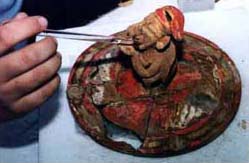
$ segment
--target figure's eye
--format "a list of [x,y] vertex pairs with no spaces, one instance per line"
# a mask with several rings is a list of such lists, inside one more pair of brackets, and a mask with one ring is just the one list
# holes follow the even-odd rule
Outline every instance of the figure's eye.
[[165,16],[168,21],[172,21],[172,18],[170,14],[166,11],[165,12]]

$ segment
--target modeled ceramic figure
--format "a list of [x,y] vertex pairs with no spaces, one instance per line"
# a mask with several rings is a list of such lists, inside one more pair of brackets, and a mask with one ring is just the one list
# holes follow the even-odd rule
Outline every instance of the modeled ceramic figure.
[[[70,75],[67,92],[70,106],[75,117],[80,126],[97,142],[114,150],[135,155],[148,156],[168,156],[178,154],[196,149],[208,143],[222,133],[231,121],[237,111],[240,100],[241,88],[240,78],[237,69],[229,57],[217,46],[211,42],[199,36],[183,31],[184,19],[182,13],[173,6],[167,6],[157,10],[142,21],[131,26],[126,30],[116,34],[118,37],[133,38],[134,46],[119,46],[106,43],[96,43],[84,52],[77,60]],[[127,135],[135,137],[140,144],[135,146]]]
[[121,46],[121,50],[127,55],[131,56],[131,60],[133,67],[136,72],[141,78],[145,85],[150,85],[156,82],[165,82],[168,78],[169,75],[175,71],[176,55],[176,50],[175,44],[173,40],[178,41],[182,41],[183,38],[184,18],[181,12],[176,8],[172,6],[168,6],[158,9],[153,13],[146,17],[143,21],[133,25],[128,28],[126,34],[128,38],[133,38],[134,42],[134,46]]

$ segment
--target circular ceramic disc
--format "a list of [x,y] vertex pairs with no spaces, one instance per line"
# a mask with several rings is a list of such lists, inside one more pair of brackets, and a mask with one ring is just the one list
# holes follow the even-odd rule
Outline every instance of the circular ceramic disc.
[[116,45],[112,45],[104,43],[96,43],[81,54],[77,60],[70,74],[67,91],[69,103],[73,114],[81,128],[87,132],[95,141],[107,147],[117,151],[134,155],[147,156],[169,156],[188,152],[198,148],[208,143],[222,133],[231,121],[237,112],[240,101],[241,93],[241,83],[239,74],[233,62],[218,46],[207,40],[199,36],[185,32],[184,41],[177,51],[178,60],[176,73],[172,79],[168,84],[161,84],[149,88],[145,87],[133,71],[129,56],[122,54]]

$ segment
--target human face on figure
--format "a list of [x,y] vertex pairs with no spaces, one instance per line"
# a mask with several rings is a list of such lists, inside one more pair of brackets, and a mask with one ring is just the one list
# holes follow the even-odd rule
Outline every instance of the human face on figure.
[[134,46],[120,46],[121,50],[127,55],[131,56],[136,55],[141,51],[145,50],[151,47],[155,47],[156,49],[161,50],[165,49],[169,44],[172,38],[180,42],[183,38],[184,30],[184,17],[180,10],[179,10],[173,6],[167,6],[158,9],[154,12],[145,17],[144,20],[138,23],[132,25],[128,27],[127,32],[127,37],[132,38],[134,42]]

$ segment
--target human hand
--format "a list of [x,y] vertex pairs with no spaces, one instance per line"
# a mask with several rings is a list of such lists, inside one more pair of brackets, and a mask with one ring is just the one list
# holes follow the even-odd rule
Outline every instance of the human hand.
[[[50,37],[44,39],[29,45],[19,50],[15,51],[11,50],[16,44],[31,37],[47,28],[47,21],[45,18],[38,16],[29,17],[24,13],[20,13],[6,24],[0,25],[0,122],[4,120],[9,119],[11,115],[18,115],[30,111],[44,102],[52,95],[59,85],[60,79],[57,72],[61,64],[61,56],[57,51],[57,43],[55,39]],[[6,114],[9,117],[5,117]]]

